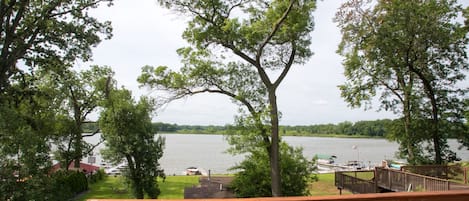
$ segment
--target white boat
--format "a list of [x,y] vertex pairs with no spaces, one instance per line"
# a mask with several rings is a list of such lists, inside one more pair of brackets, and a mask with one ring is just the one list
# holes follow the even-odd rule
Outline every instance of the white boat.
[[343,166],[347,169],[352,170],[362,170],[366,168],[365,164],[361,161],[358,161],[354,160],[353,161],[349,161]]
[[202,175],[202,172],[196,167],[189,167],[182,173],[185,175]]
[[315,156],[317,164],[317,172],[320,173],[331,173],[337,170],[337,165],[335,165],[335,159],[338,158],[334,155],[318,154],[315,155]]
[[115,166],[110,167],[105,169],[105,173],[109,175],[121,175],[124,169],[128,168],[128,166],[126,162],[123,162]]
[[334,155],[318,154],[315,155],[315,156],[317,159],[317,163],[320,164],[333,164],[335,163],[335,159],[338,158]]

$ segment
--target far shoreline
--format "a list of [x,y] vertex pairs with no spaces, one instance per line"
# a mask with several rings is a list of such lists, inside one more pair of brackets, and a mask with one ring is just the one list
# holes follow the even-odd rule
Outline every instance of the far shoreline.
[[[342,138],[363,139],[386,139],[385,137],[381,136],[376,136],[356,135],[335,134],[281,134],[282,137],[309,137],[330,138]],[[193,132],[159,132],[156,134],[175,135],[227,135],[229,134],[219,133],[213,133]]]

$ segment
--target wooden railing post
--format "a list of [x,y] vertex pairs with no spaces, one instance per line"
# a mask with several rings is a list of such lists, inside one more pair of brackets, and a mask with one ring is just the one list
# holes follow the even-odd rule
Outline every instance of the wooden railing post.
[[423,187],[424,191],[427,191],[427,187],[426,182],[427,178],[425,177],[423,177]]
[[467,167],[464,168],[464,174],[463,172],[464,178],[464,183],[467,184],[468,183],[467,180]]
[[404,189],[407,189],[408,187],[407,175],[408,175],[405,171],[404,174]]
[[388,176],[387,174],[388,178],[387,177],[388,180],[388,185],[389,189],[392,189],[392,184],[391,175],[391,171],[388,170],[387,172]]

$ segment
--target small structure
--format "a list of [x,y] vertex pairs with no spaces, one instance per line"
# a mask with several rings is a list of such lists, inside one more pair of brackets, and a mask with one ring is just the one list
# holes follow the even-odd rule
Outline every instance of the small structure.
[[190,199],[213,198],[234,198],[235,196],[232,190],[229,186],[233,179],[233,177],[225,176],[220,176],[212,177],[214,176],[208,177],[204,176],[199,178],[199,186],[187,187],[184,190],[184,199]]
[[[94,173],[92,172],[97,172],[100,168],[100,167],[84,163],[80,163],[80,165],[79,170],[87,174]],[[61,163],[56,163],[58,164],[53,165],[51,169],[51,173],[53,173],[61,169],[62,168],[60,164]],[[71,170],[76,170],[76,168],[74,168],[74,163],[73,161],[69,164],[68,169]]]

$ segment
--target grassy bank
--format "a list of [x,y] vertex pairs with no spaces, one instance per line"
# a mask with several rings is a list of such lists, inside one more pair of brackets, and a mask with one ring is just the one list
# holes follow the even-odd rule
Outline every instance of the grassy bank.
[[[325,174],[319,174],[318,177],[318,181],[310,184],[310,189],[311,196],[315,196],[334,195],[339,195],[339,191],[335,185],[335,177],[334,173],[329,173]],[[343,191],[342,194],[351,194],[351,193],[347,191]]]
[[[131,192],[122,177],[116,177],[110,176],[99,182],[91,185],[90,186],[90,190],[77,198],[76,201],[84,201],[88,199],[96,198],[105,199],[103,198],[118,199],[132,198]],[[189,186],[198,185],[199,176],[168,176],[164,182],[160,181],[158,182],[161,192],[159,199],[184,199],[184,188]],[[319,174],[319,182],[315,182],[310,185],[310,192],[312,196],[333,195],[337,195],[340,193],[334,185],[334,174]]]
[[[103,180],[90,186],[90,190],[77,198],[76,201],[84,201],[88,199],[95,198],[111,198],[118,199],[133,198],[129,188],[122,177],[117,177],[109,176]],[[160,179],[159,184],[158,182],[161,192],[159,199],[184,199],[184,188],[199,184],[198,183],[199,176],[168,176],[163,183]]]

